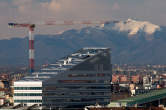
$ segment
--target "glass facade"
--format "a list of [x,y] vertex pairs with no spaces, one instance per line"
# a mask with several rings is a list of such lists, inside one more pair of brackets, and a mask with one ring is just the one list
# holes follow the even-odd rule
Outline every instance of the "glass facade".
[[43,82],[43,100],[42,104],[47,107],[55,108],[64,107],[81,107],[89,105],[93,105],[97,103],[101,104],[102,105],[108,104],[110,102],[111,94],[111,89],[110,84],[111,76],[110,49],[89,49],[89,53],[90,51],[98,53],[90,57],[87,55],[85,60],[82,62],[74,66],[66,71],[59,74],[54,77],[47,80]]

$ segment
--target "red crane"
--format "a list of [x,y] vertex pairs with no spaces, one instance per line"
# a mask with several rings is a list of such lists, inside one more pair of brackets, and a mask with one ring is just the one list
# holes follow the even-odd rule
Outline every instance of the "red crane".
[[35,24],[28,24],[24,23],[26,24],[22,23],[24,24],[14,23],[8,23],[9,27],[19,27],[17,28],[22,27],[20,28],[24,27],[22,28],[28,28],[29,30],[29,63],[30,73],[34,72],[34,35],[33,35],[35,27]]

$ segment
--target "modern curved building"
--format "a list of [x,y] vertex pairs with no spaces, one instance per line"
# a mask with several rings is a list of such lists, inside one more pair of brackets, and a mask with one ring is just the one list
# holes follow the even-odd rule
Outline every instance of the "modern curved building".
[[[73,108],[82,107],[89,105],[93,105],[97,103],[103,105],[107,104],[110,102],[111,94],[111,89],[110,84],[112,73],[112,69],[110,55],[110,48],[98,48],[94,47],[96,48],[84,48],[79,50],[74,53],[56,61],[54,64],[50,64],[45,67],[42,68],[40,72],[34,73],[30,76],[26,77],[23,79],[19,81],[14,82],[14,86],[15,88],[14,93],[15,93],[14,97],[14,101],[15,105],[21,103],[25,104],[29,106],[35,104],[41,105],[46,108],[62,108],[69,107]],[[33,95],[37,95],[38,99],[35,100]],[[36,89],[37,90],[32,90],[32,87]],[[35,82],[39,83],[37,84],[33,83]],[[25,88],[22,91],[21,88]],[[22,93],[20,92],[24,93],[26,94],[20,94]],[[18,97],[18,93],[20,93],[19,95]],[[19,91],[18,89],[19,86]]]

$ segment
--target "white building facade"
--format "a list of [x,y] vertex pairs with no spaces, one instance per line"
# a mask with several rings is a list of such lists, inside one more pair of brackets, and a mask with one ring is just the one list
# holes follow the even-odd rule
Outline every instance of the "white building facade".
[[35,104],[39,105],[40,107],[42,103],[42,81],[38,80],[40,81],[29,81],[22,80],[14,82],[14,105],[23,104],[25,106],[31,106]]

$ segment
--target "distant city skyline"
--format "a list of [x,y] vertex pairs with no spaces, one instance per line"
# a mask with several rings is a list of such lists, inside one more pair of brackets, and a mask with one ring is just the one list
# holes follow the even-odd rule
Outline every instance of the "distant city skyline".
[[[27,29],[10,29],[7,27],[7,23],[10,22],[35,22],[42,21],[50,19],[61,20],[125,20],[129,18],[135,19],[138,20],[142,20],[149,21],[155,24],[160,25],[166,26],[166,21],[165,23],[166,16],[166,12],[165,14],[166,9],[165,4],[166,4],[166,0],[0,0],[0,39],[4,38],[19,37],[25,37],[27,34],[25,30]],[[49,34],[54,34],[57,32],[62,31],[67,28],[63,26],[62,27],[50,28],[43,27],[41,28],[37,28],[36,33],[37,34],[46,34],[51,33]],[[74,28],[74,26],[73,26],[69,28]]]

